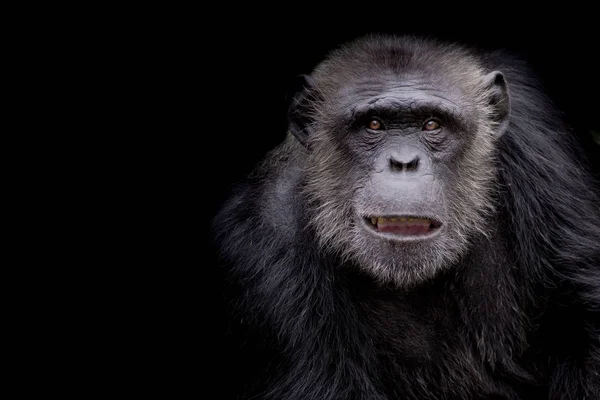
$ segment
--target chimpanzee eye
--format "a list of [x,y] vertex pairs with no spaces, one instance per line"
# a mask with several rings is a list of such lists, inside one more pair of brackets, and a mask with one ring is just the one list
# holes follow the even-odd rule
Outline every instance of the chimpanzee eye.
[[437,130],[441,128],[441,124],[437,120],[433,119],[428,119],[423,126],[423,130],[428,131],[432,131]]
[[373,118],[368,122],[367,127],[368,129],[373,130],[379,130],[383,129],[383,124],[377,119]]

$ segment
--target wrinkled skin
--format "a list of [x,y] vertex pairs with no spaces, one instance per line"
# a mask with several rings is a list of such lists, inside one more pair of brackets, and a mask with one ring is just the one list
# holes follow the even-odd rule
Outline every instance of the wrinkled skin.
[[[324,64],[305,85],[305,92],[299,94],[290,111],[291,132],[310,149],[308,165],[308,191],[317,213],[311,217],[325,248],[330,247],[353,259],[379,279],[402,286],[417,283],[456,261],[465,250],[474,231],[486,230],[484,217],[493,205],[490,194],[493,175],[494,141],[504,133],[509,113],[509,99],[504,78],[500,72],[485,73],[480,69],[465,65],[464,54],[456,53],[456,63],[440,62],[434,59],[425,64],[399,70],[394,64],[383,69],[375,57],[353,60],[355,67],[364,72],[328,85],[328,76],[347,76],[337,65]],[[364,222],[372,217],[424,217],[434,221],[438,227],[428,235],[381,235]],[[439,129],[426,130],[423,125],[432,119],[439,124]],[[375,131],[367,126],[374,118],[382,126]],[[347,66],[342,53],[339,66]]]

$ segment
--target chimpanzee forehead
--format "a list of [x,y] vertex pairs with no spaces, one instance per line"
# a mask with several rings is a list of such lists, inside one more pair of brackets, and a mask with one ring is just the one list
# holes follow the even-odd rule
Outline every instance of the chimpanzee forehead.
[[374,91],[381,93],[394,88],[410,87],[426,91],[435,90],[449,92],[456,88],[471,95],[474,88],[476,92],[482,78],[485,74],[478,59],[464,50],[430,41],[420,41],[414,42],[399,38],[380,38],[373,41],[360,41],[332,54],[330,58],[322,63],[315,69],[313,77],[319,86],[323,85],[324,93],[348,94],[346,88],[356,88],[358,92]]
[[339,106],[345,109],[349,109],[371,107],[378,104],[390,107],[409,107],[413,104],[418,103],[439,104],[449,109],[460,109],[464,101],[464,90],[458,85],[454,85],[446,80],[420,74],[406,74],[402,76],[390,74],[379,74],[379,76],[372,75],[354,79],[342,85],[331,100]]

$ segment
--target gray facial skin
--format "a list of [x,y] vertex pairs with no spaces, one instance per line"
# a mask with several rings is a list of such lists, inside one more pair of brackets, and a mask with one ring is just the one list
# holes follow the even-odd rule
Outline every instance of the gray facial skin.
[[[464,252],[473,233],[486,231],[485,215],[493,207],[492,196],[495,143],[505,130],[509,112],[509,96],[503,73],[496,71],[486,72],[464,53],[457,51],[425,63],[406,61],[402,66],[386,60],[383,51],[371,50],[372,58],[345,58],[344,52],[334,55],[336,62],[325,62],[316,69],[297,105],[307,119],[290,130],[310,149],[307,155],[307,193],[315,205],[311,221],[324,248],[334,249],[382,281],[404,286],[429,278],[456,261]],[[432,224],[425,234],[396,234],[381,231],[371,221],[410,218],[416,221],[429,220]],[[371,130],[367,124],[374,119],[381,124],[381,129]],[[440,126],[429,131],[423,126],[431,119]]]

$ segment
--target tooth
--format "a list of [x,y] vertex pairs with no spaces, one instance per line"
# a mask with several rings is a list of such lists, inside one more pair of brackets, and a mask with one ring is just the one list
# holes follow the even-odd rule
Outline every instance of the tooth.
[[412,218],[408,218],[408,222],[413,222],[414,219]]
[[383,224],[387,221],[386,220],[385,218],[380,218],[382,217],[378,218],[378,222],[379,224]]
[[376,225],[377,221],[377,218],[373,217],[371,219],[372,224],[375,225]]
[[390,221],[392,222],[396,222],[397,220],[397,218],[391,218]]
[[406,222],[407,219],[405,217],[401,217],[403,218],[400,218],[401,223],[402,222]]

